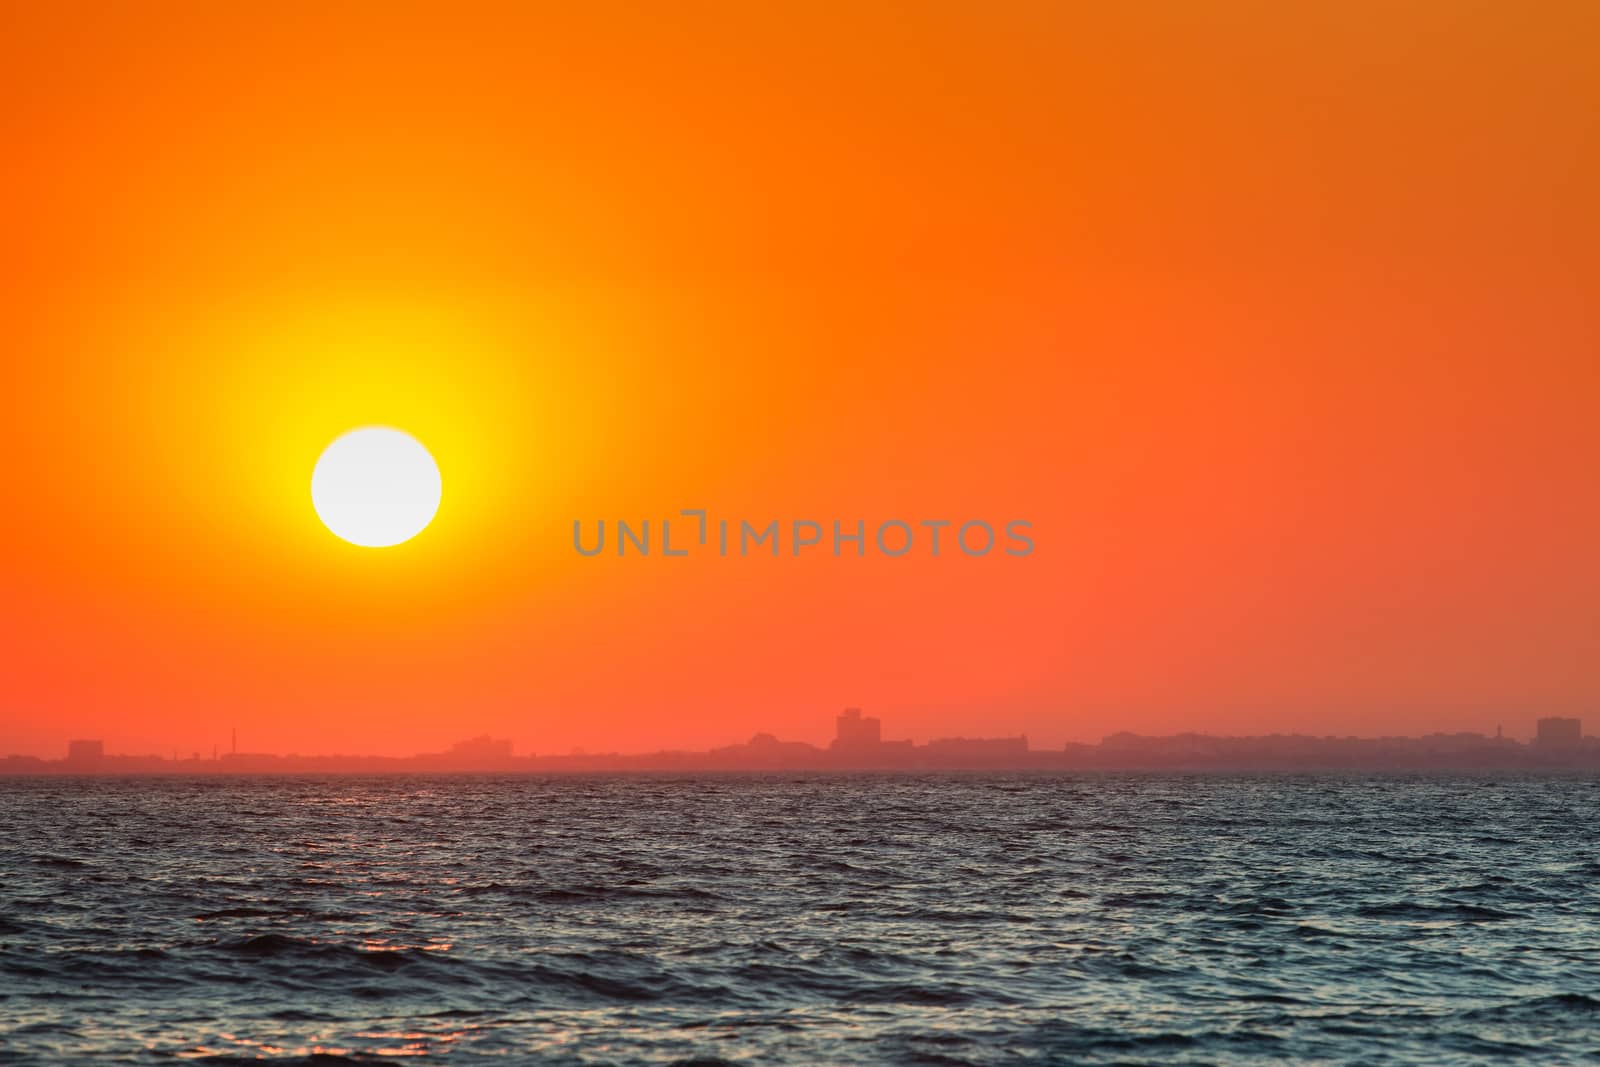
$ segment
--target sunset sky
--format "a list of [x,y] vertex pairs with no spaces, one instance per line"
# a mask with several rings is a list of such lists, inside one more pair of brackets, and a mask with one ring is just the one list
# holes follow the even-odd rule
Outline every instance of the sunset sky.
[[[1529,733],[1538,714],[1582,714],[1600,730],[1600,4],[1262,2],[528,5],[516,16],[469,5],[6,4],[0,15],[0,301],[10,338],[0,358],[0,447],[7,460],[0,562],[0,751],[59,756],[70,737],[105,738],[108,752],[207,752],[237,726],[242,751],[409,754],[487,731],[538,753],[708,747],[766,732],[820,743],[843,705],[865,706],[894,738],[1027,733],[1036,748],[1116,732]],[[1032,555],[579,557],[572,522],[658,520],[697,506],[733,520],[1030,520]],[[372,423],[406,429],[437,458],[445,495],[433,526],[395,548],[357,548],[331,535],[310,505],[311,467],[340,433]]]

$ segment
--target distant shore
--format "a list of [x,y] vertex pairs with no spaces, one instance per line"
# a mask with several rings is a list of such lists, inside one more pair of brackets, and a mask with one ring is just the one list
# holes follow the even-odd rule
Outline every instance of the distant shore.
[[1055,771],[1313,772],[1318,771],[1600,771],[1600,739],[1586,737],[1569,744],[1527,743],[1470,732],[1415,737],[1366,738],[1289,735],[1222,737],[1194,734],[1159,737],[1116,734],[1095,745],[1069,744],[1060,749],[1033,750],[1023,738],[980,740],[950,739],[919,746],[906,742],[871,742],[823,747],[758,735],[747,743],[698,752],[670,751],[636,754],[511,755],[509,742],[480,739],[460,744],[451,752],[402,757],[236,753],[177,759],[154,756],[91,754],[56,760],[14,755],[0,760],[0,775],[195,775],[490,773],[512,774],[664,772]]

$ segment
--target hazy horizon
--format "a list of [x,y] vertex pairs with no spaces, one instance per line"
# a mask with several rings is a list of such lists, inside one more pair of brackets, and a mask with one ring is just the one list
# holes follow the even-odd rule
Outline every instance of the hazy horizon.
[[[276,749],[238,742],[234,733],[203,749],[180,745],[139,750],[118,748],[113,740],[81,734],[63,735],[54,751],[19,752],[0,749],[0,757],[14,755],[52,760],[64,758],[69,744],[76,741],[100,741],[106,755],[186,760],[196,755],[203,760],[233,754],[259,756],[293,756],[309,758],[348,758],[411,759],[449,754],[454,747],[487,740],[510,743],[513,757],[610,756],[632,756],[671,752],[696,753],[745,744],[760,736],[770,736],[781,742],[805,744],[826,751],[835,737],[831,732],[825,736],[789,736],[757,728],[739,737],[704,746],[674,745],[608,749],[579,745],[566,748],[542,747],[514,736],[497,735],[486,731],[453,737],[433,748],[412,751],[384,750],[332,750]],[[1463,735],[1476,735],[1528,744],[1534,742],[1536,730],[1505,729],[1503,721],[1488,729],[1465,727],[1414,734],[1393,731],[1366,735],[1308,730],[1284,730],[1253,734],[1197,730],[1155,734],[1126,729],[1086,740],[1070,739],[1050,744],[1030,735],[973,729],[946,734],[910,737],[894,732],[892,723],[884,725],[884,741],[908,741],[917,746],[940,740],[974,740],[1025,737],[1032,752],[1048,752],[1073,744],[1094,746],[1122,732],[1152,739],[1191,735],[1221,739],[1301,736],[1318,739],[1378,740]],[[1575,713],[1551,716],[1578,719],[1587,731],[1591,723]],[[1530,719],[1525,725],[1534,727],[1538,719]]]

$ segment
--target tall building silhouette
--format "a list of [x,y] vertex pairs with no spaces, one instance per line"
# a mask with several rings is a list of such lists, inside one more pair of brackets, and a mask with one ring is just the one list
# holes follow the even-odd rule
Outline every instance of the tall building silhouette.
[[66,761],[70,764],[83,767],[97,767],[104,759],[104,743],[100,740],[70,740],[68,746]]
[[881,744],[881,720],[876,717],[864,717],[860,708],[847,708],[836,718],[836,736],[830,747],[835,750],[871,747]]
[[1577,718],[1561,717],[1546,717],[1538,720],[1537,724],[1536,743],[1540,748],[1551,749],[1577,748],[1581,743],[1581,720]]

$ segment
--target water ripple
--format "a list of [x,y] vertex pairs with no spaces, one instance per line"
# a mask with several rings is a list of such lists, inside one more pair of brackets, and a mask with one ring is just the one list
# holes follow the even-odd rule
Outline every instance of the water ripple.
[[1591,831],[1600,812],[1600,780],[1579,776],[786,776],[551,778],[0,779],[0,1060],[10,1063],[364,1063],[401,1059],[592,1064],[1124,1064],[1591,1062],[1600,1054],[1600,904]]

